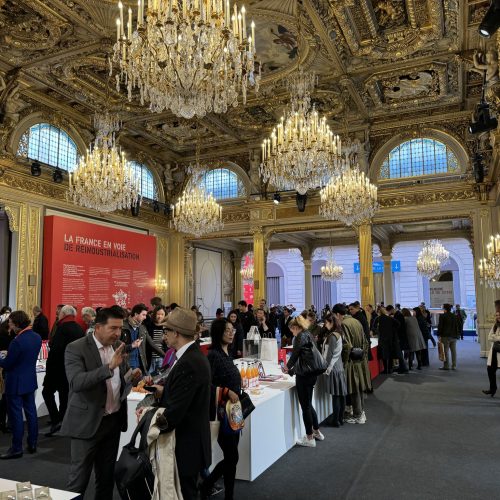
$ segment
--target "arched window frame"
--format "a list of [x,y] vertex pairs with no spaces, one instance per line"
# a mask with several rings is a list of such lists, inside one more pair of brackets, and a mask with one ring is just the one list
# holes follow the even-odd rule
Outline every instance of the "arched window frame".
[[159,200],[158,186],[158,182],[151,168],[150,168],[145,164],[139,161],[135,160],[129,160],[128,163],[132,169],[134,174],[139,177],[140,181],[141,190],[141,194],[144,198],[154,200]]
[[[17,143],[16,156],[22,158],[29,160],[38,161],[44,164],[70,172],[74,170],[78,164],[79,152],[77,143],[68,131],[47,121],[37,121],[26,128],[20,137]],[[47,137],[41,137],[45,133]]]
[[[223,163],[219,163],[214,165],[203,174],[203,179],[204,179],[213,172],[221,169],[226,170],[235,175],[239,185],[237,189],[239,194],[237,196],[223,197],[214,197],[220,202],[225,202],[229,203],[233,201],[235,202],[247,197],[251,192],[251,184],[247,174],[240,166],[232,162],[225,162]],[[192,182],[192,178],[188,180],[188,185]],[[212,192],[210,189],[206,191]]]
[[[451,135],[439,130],[433,129],[426,129],[421,131],[418,136],[405,134],[399,134],[395,136],[381,147],[375,155],[371,163],[370,174],[370,179],[374,182],[379,184],[390,183],[403,183],[413,179],[426,179],[430,178],[437,179],[463,175],[469,162],[468,155],[462,144]],[[396,148],[407,142],[416,139],[429,139],[437,141],[445,145],[448,151],[452,153],[456,159],[457,163],[457,167],[456,171],[451,171],[413,176],[386,178],[379,178],[385,161],[391,152]]]

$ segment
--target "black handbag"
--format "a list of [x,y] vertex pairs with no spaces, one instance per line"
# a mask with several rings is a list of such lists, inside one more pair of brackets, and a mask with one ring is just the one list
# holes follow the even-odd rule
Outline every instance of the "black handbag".
[[494,341],[492,345],[492,353],[495,354],[500,354],[500,341]]
[[[146,437],[152,418],[156,412],[156,408],[149,411],[142,417],[133,434],[129,443],[123,447],[120,457],[115,466],[115,481],[120,496],[123,500],[138,499],[144,500],[151,499],[153,494],[155,478],[151,463],[149,459],[147,441]],[[140,443],[138,449],[134,444],[139,433],[141,433]]]
[[362,348],[357,347],[353,347],[350,352],[349,357],[351,361],[360,361],[363,359],[364,355],[364,349]]
[[325,360],[313,342],[309,342],[301,347],[300,354],[298,359],[295,365],[294,370],[297,375],[304,376],[309,375],[314,376],[318,376],[326,371],[327,365]]
[[243,418],[245,419],[252,413],[255,408],[255,407],[249,395],[244,391],[242,391],[240,396],[239,398],[242,409]]

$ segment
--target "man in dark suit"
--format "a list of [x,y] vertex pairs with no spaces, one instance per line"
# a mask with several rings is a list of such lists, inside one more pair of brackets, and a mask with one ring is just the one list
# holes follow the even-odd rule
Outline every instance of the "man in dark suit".
[[38,433],[38,424],[35,400],[35,392],[37,388],[36,366],[41,346],[41,337],[31,329],[31,322],[27,314],[23,311],[13,311],[9,317],[9,327],[16,335],[15,339],[10,343],[7,356],[0,359],[0,368],[2,368],[5,379],[5,390],[4,394],[7,399],[7,408],[13,436],[11,448],[4,454],[0,456],[1,459],[8,459],[19,458],[23,456],[22,440],[24,431],[23,410],[26,417],[28,428],[28,450],[30,454],[36,452]]
[[238,303],[239,311],[239,318],[243,328],[244,334],[244,338],[246,338],[252,326],[258,326],[258,323],[252,311],[250,311],[247,302],[242,300]]
[[290,345],[292,341],[293,335],[290,330],[288,325],[293,318],[292,318],[290,309],[287,307],[283,307],[283,315],[280,319],[279,327],[281,335],[281,347],[288,345]]
[[73,342],[66,348],[65,367],[70,389],[68,407],[62,425],[62,434],[71,437],[71,464],[67,489],[79,493],[83,498],[93,467],[95,471],[96,483],[96,491],[95,498],[101,500],[111,500],[113,496],[114,480],[114,470],[118,452],[120,433],[127,429],[127,396],[131,388],[131,382],[137,380],[142,376],[140,370],[130,371],[125,354],[125,344],[119,342],[124,316],[120,307],[102,308],[97,314],[94,333]]
[[[55,433],[59,431],[66,411],[68,401],[69,387],[65,369],[65,352],[68,345],[84,336],[84,332],[80,325],[76,322],[76,311],[74,307],[66,304],[60,311],[58,325],[52,341],[46,364],[46,373],[43,384],[44,388],[42,392],[49,414],[51,421],[51,427],[49,432],[44,435],[49,438]],[[59,410],[57,407],[54,396],[56,390],[59,395]]]
[[33,306],[33,314],[34,318],[33,325],[33,331],[37,333],[41,336],[42,340],[48,340],[49,333],[48,318],[43,314],[42,309],[38,306]]
[[169,373],[164,386],[155,386],[157,390],[156,396],[160,401],[160,407],[166,408],[162,417],[158,423],[163,432],[176,431],[176,457],[182,493],[185,500],[198,499],[197,479],[200,472],[211,465],[211,451],[209,413],[211,379],[209,362],[200,350],[195,340],[196,336],[197,320],[196,314],[184,308],[178,307],[167,316],[166,324],[168,345],[176,350],[176,358]]

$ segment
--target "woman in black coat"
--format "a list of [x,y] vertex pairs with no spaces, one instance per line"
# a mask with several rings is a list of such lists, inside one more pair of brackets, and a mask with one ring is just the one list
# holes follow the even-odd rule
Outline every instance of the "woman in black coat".
[[[223,319],[215,319],[211,325],[210,334],[212,342],[208,355],[212,377],[212,389],[210,411],[210,420],[214,421],[218,417],[215,413],[217,390],[218,389],[223,406],[229,400],[233,403],[237,402],[241,393],[241,378],[240,373],[229,354],[229,347],[233,344],[235,333],[232,323]],[[208,498],[215,483],[220,477],[224,477],[225,500],[233,500],[234,487],[237,464],[239,459],[238,446],[240,433],[226,433],[221,424],[218,437],[218,442],[223,452],[223,460],[218,463],[210,474],[204,481],[201,488],[201,495],[203,499]]]
[[428,342],[430,339],[430,334],[427,321],[420,307],[416,307],[412,309],[415,313],[416,318],[425,343],[428,348],[421,351],[421,358],[422,366],[429,366]]
[[378,348],[379,358],[383,359],[384,369],[383,374],[388,374],[392,373],[392,359],[398,357],[395,351],[395,346],[398,342],[398,325],[394,318],[390,316],[385,308],[381,307],[379,311],[379,315],[373,323],[373,328],[378,337]]
[[233,359],[241,358],[243,354],[243,344],[244,334],[243,327],[241,323],[239,318],[238,311],[232,310],[229,314],[227,319],[232,325],[236,332],[235,333],[234,340],[231,346],[229,346],[229,352]]

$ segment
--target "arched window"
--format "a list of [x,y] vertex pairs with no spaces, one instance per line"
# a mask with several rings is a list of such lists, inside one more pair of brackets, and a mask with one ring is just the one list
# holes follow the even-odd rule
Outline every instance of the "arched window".
[[31,160],[35,160],[54,167],[58,167],[67,171],[72,171],[76,168],[78,157],[78,151],[75,143],[66,132],[48,123],[39,123],[30,127],[23,135],[20,140],[17,153],[17,156],[26,158]]
[[392,179],[442,174],[455,173],[459,172],[459,163],[457,158],[453,151],[445,144],[437,140],[430,138],[418,138],[409,140],[400,144],[390,151],[389,155],[384,159],[379,176],[380,179]]
[[227,168],[218,168],[216,169],[210,170],[203,174],[200,185],[205,188],[205,190],[213,195],[217,200],[242,197],[246,195],[244,183],[235,172]]
[[136,177],[140,180],[141,194],[144,198],[147,198],[153,200],[157,199],[157,194],[153,175],[149,169],[144,165],[138,162],[134,161],[130,161],[129,165]]

